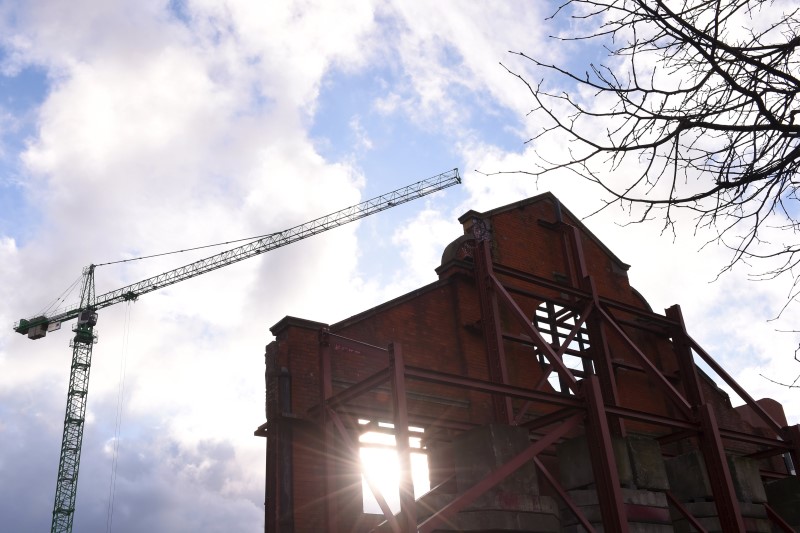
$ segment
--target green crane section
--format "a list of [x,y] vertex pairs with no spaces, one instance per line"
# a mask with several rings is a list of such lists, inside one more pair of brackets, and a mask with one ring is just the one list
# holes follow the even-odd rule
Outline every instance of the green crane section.
[[98,340],[92,329],[97,321],[97,313],[93,311],[95,294],[94,277],[94,265],[84,268],[80,304],[81,311],[78,316],[78,320],[73,330],[75,335],[70,344],[73,350],[67,401],[52,520],[51,532],[71,532],[75,505],[77,483],[83,433],[93,344]]
[[70,344],[73,351],[69,386],[51,529],[51,533],[70,533],[72,529],[91,363],[92,349],[97,340],[93,329],[97,322],[97,311],[123,301],[135,300],[142,295],[264,253],[439,191],[462,182],[457,168],[285,230],[258,238],[245,244],[95,297],[94,264],[84,268],[80,303],[48,315],[40,315],[20,320],[14,327],[15,331],[32,339],[42,338],[50,331],[60,329],[61,323],[77,318],[77,323],[73,330],[75,335]]

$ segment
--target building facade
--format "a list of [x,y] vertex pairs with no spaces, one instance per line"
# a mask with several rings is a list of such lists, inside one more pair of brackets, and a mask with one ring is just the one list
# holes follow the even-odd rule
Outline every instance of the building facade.
[[[800,458],[800,427],[787,425],[781,405],[769,399],[755,401],[690,337],[677,304],[658,314],[628,282],[627,267],[553,196],[548,193],[483,213],[471,211],[459,218],[465,231],[444,250],[437,281],[333,325],[288,316],[270,329],[276,338],[266,348],[267,420],[255,433],[267,439],[265,530],[269,532],[367,531],[789,531],[800,526],[800,487],[794,468]],[[736,409],[717,384],[725,382],[745,403]],[[701,360],[713,371],[713,379],[696,366]],[[382,483],[396,474],[395,484]]]

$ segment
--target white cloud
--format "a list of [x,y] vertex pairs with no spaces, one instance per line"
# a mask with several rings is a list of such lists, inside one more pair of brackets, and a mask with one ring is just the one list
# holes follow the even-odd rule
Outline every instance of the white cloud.
[[420,212],[411,220],[396,231],[392,237],[392,243],[401,248],[401,256],[404,262],[404,267],[390,286],[387,292],[395,291],[399,293],[406,292],[432,282],[437,278],[434,269],[440,265],[442,253],[448,244],[463,233],[461,226],[453,216],[428,208]]
[[[481,105],[482,98],[524,114],[529,104],[524,94],[500,65],[500,61],[516,61],[507,51],[541,46],[543,34],[535,29],[544,17],[545,6],[538,4],[500,4],[489,2],[473,2],[455,9],[446,3],[403,2],[387,5],[386,13],[395,19],[397,38],[393,43],[407,81],[399,87],[392,87],[385,96],[374,103],[375,107],[385,113],[400,110],[417,123],[435,131],[448,128],[456,138],[471,135],[465,123],[473,112],[471,105]],[[466,95],[471,96],[470,105],[465,105]]]
[[[105,522],[108,458],[122,353],[128,353],[115,529],[136,531],[241,530],[259,528],[263,506],[263,441],[251,435],[263,418],[263,346],[272,338],[267,329],[286,314],[332,323],[433,280],[444,247],[463,231],[455,218],[468,209],[487,210],[551,188],[572,211],[584,216],[598,203],[594,192],[567,175],[540,185],[525,176],[484,177],[471,171],[526,168],[530,154],[503,152],[465,124],[470,115],[505,108],[523,114],[529,106],[526,94],[496,63],[507,60],[506,50],[540,46],[542,13],[538,4],[476,3],[458,7],[420,2],[185,2],[178,17],[165,2],[84,2],[39,2],[1,8],[6,73],[31,65],[45,69],[51,83],[22,160],[29,200],[39,218],[29,240],[13,239],[11,229],[0,228],[0,317],[5,324],[34,313],[71,283],[89,261],[101,262],[277,231],[358,202],[368,177],[349,162],[327,162],[315,149],[308,132],[327,73],[374,69],[395,76],[376,102],[362,102],[364,116],[371,111],[408,118],[449,142],[467,170],[462,188],[428,200],[413,215],[398,221],[390,242],[402,261],[386,266],[386,284],[361,273],[359,266],[365,254],[375,255],[375,243],[360,241],[356,223],[143,297],[132,306],[127,336],[125,305],[101,310],[93,368],[77,523],[89,530]],[[12,509],[12,530],[45,529],[51,503],[69,365],[68,326],[59,331],[35,343],[8,330],[0,334],[0,440],[16,444],[0,453],[0,479],[26,479],[23,509]],[[692,330],[716,327],[706,311],[742,290],[739,279],[707,287],[721,251],[712,249],[696,255],[697,241],[653,237],[652,228],[617,228],[617,213],[607,213],[587,222],[618,255],[633,264],[632,281],[656,307],[681,301]],[[205,256],[201,253],[97,268],[97,292],[115,288]],[[746,325],[761,323],[756,312],[721,316],[718,330],[736,340],[747,338]],[[786,372],[759,344],[753,344],[754,359],[772,361],[765,371]],[[371,137],[356,115],[350,126],[370,153]],[[1,515],[18,499],[6,491]],[[777,297],[771,288],[762,295],[770,303]]]
[[[329,164],[316,154],[305,130],[323,75],[333,64],[355,66],[365,57],[359,45],[373,21],[370,6],[356,1],[341,24],[330,25],[331,7],[286,5],[283,11],[254,2],[227,6],[188,4],[188,22],[168,15],[164,4],[74,5],[68,10],[56,2],[19,10],[16,24],[5,29],[17,65],[34,64],[47,68],[53,82],[38,115],[38,131],[24,155],[29,197],[42,215],[42,232],[21,248],[8,238],[2,240],[4,311],[24,315],[60,292],[91,261],[105,261],[281,230],[359,201],[364,177],[345,164]],[[230,268],[228,275],[211,274],[142,298],[131,309],[130,336],[125,336],[125,306],[100,310],[100,342],[95,349],[77,522],[90,529],[105,521],[104,511],[85,496],[101,495],[108,479],[93,476],[111,433],[121,352],[128,350],[120,466],[138,457],[149,467],[125,472],[118,481],[120,513],[116,522],[122,530],[168,531],[252,529],[260,524],[263,511],[263,441],[251,435],[264,416],[263,347],[270,337],[267,328],[288,312],[317,318],[346,317],[374,300],[350,296],[364,283],[355,276],[358,254],[355,225]],[[30,449],[31,457],[48,458],[48,472],[23,476],[44,495],[53,485],[70,356],[67,327],[36,343],[8,333],[0,337],[0,365],[14,368],[0,379],[0,392],[10,396],[9,409],[17,409],[21,390],[40,390],[41,419],[48,422],[50,449]],[[99,293],[188,262],[185,258],[166,257],[146,262],[97,268]],[[140,508],[163,497],[148,519]],[[221,462],[207,462],[218,450],[229,450]],[[25,442],[37,433],[30,431],[19,437]],[[314,303],[324,293],[327,307]],[[31,529],[23,516],[19,530]],[[47,516],[49,502],[36,512]]]
[[349,126],[355,138],[355,147],[357,151],[367,151],[373,148],[373,144],[369,136],[367,131],[364,128],[361,123],[360,117],[356,116],[353,116],[350,121]]

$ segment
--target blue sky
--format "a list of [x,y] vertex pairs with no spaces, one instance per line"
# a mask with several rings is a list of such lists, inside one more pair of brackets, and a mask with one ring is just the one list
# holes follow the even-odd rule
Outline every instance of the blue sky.
[[[23,192],[22,185],[24,169],[20,167],[18,154],[24,150],[26,141],[35,134],[35,116],[36,110],[46,96],[49,85],[45,71],[33,65],[0,77],[0,108],[4,111],[0,123],[0,171],[3,177],[0,181],[0,223],[15,239],[24,240],[25,236],[31,234],[30,221],[35,220],[34,207]],[[0,54],[7,60],[7,50],[1,50]]]
[[[564,174],[536,182],[525,176],[477,174],[529,167],[532,147],[523,143],[541,129],[541,118],[526,116],[532,105],[525,88],[498,64],[530,75],[530,65],[507,51],[518,50],[573,64],[597,54],[547,41],[547,35],[564,29],[547,20],[548,4],[490,1],[458,4],[406,1],[298,2],[136,1],[111,3],[86,0],[68,3],[44,1],[0,3],[0,302],[0,399],[0,515],[9,531],[45,530],[50,520],[70,358],[68,327],[34,343],[11,332],[11,323],[48,305],[89,264],[281,230],[454,167],[461,169],[464,185],[142,298],[127,311],[123,304],[100,312],[100,343],[95,346],[75,530],[105,529],[120,367],[125,353],[125,392],[113,531],[253,531],[262,528],[264,442],[251,434],[264,420],[263,348],[271,339],[268,328],[287,314],[331,323],[433,281],[443,248],[462,232],[456,218],[470,209],[486,210],[551,189],[575,214],[585,216],[601,205],[600,191]],[[630,268],[631,282],[657,310],[680,302],[691,333],[757,397],[771,396],[783,402],[794,423],[800,419],[793,393],[771,385],[758,375],[794,375],[794,337],[774,330],[797,322],[791,309],[779,324],[765,322],[782,306],[786,285],[748,283],[742,268],[710,284],[728,255],[718,247],[701,248],[705,235],[693,236],[691,220],[679,219],[680,236],[661,235],[659,225],[626,226],[627,214],[614,208],[585,222]],[[198,258],[192,255],[97,269],[97,291],[104,292]],[[555,155],[565,150],[557,141],[538,147]]]

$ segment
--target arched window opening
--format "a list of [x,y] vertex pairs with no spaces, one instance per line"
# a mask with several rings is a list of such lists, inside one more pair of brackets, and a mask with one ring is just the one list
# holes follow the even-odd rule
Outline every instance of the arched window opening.
[[[571,309],[549,301],[544,301],[537,307],[533,324],[548,343],[557,351],[565,344],[570,333],[578,322],[580,317],[577,312]],[[586,325],[582,324],[577,333],[567,345],[562,356],[562,361],[566,367],[572,369],[574,374],[578,378],[594,373],[593,366],[589,350],[591,345]],[[564,393],[573,393],[560,377],[557,372],[552,371],[547,380],[555,390]],[[538,354],[540,363],[544,366],[548,363],[547,358],[542,354]]]

